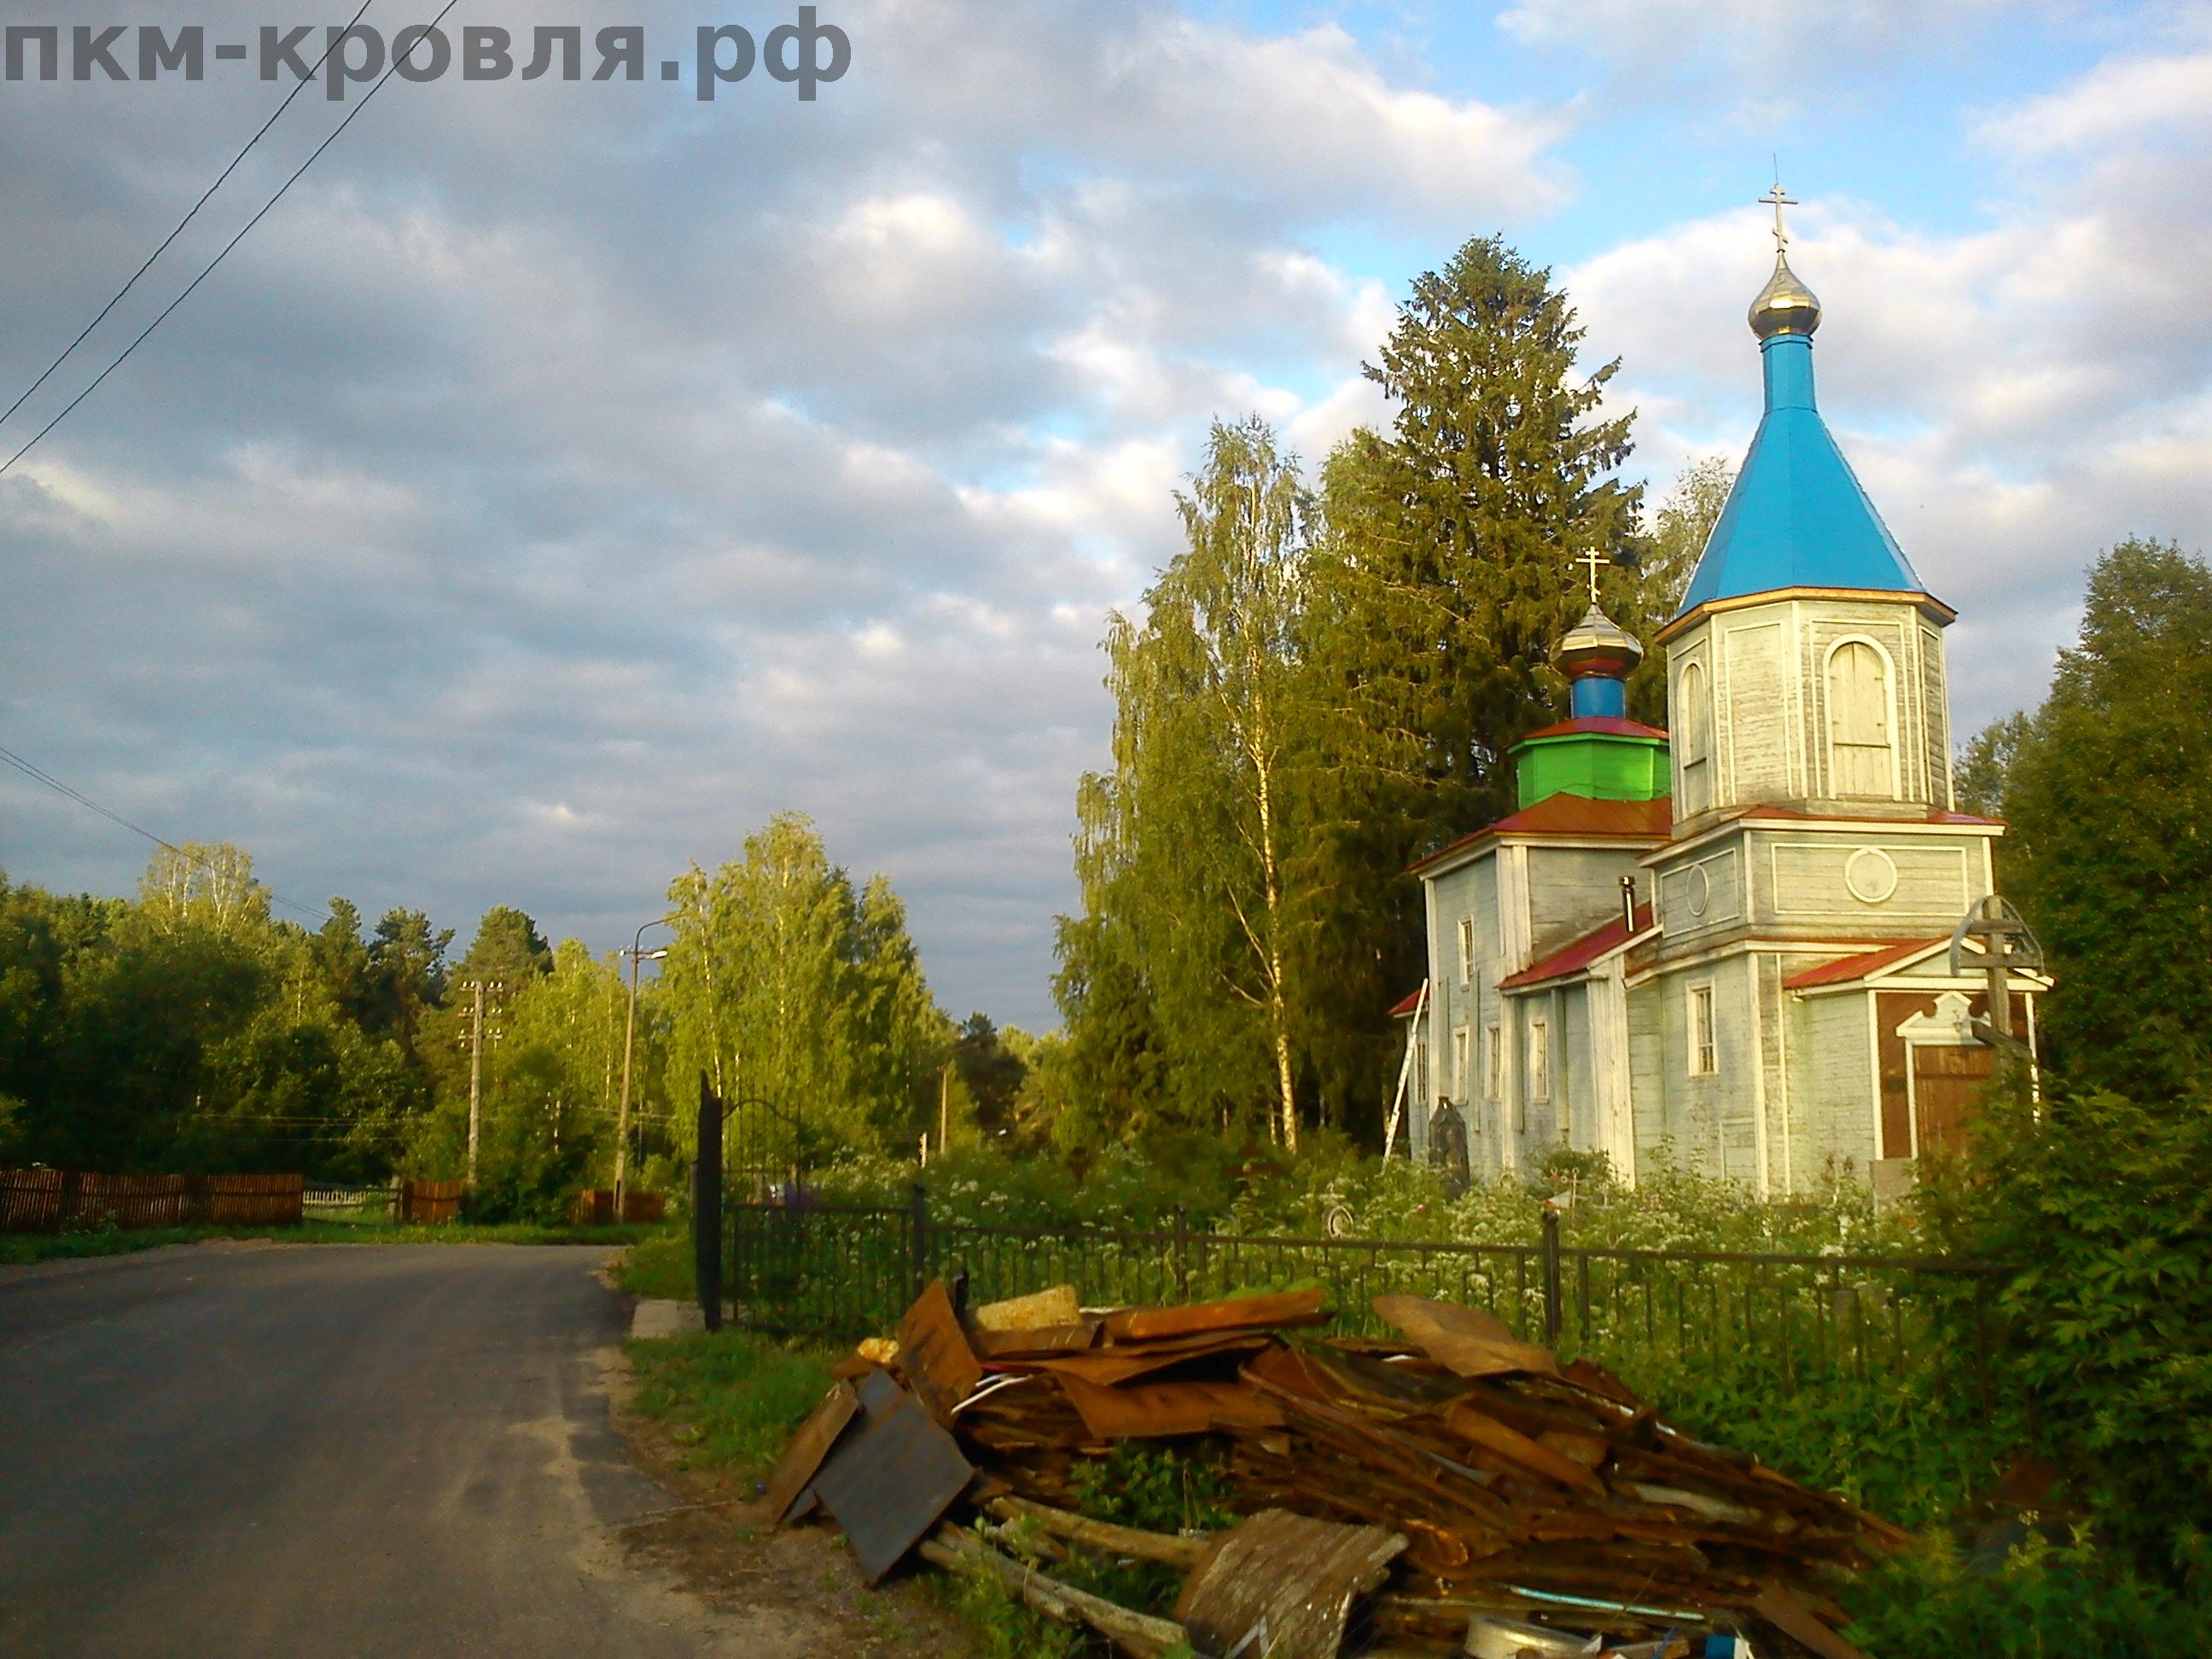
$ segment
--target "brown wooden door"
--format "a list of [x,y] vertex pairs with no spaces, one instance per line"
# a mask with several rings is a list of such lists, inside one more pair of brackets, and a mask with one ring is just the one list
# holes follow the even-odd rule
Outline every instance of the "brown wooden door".
[[1961,1154],[1965,1149],[1965,1125],[1971,1108],[1978,1102],[1992,1075],[1993,1049],[1978,1043],[1963,1045],[1915,1043],[1911,1048],[1917,1154]]

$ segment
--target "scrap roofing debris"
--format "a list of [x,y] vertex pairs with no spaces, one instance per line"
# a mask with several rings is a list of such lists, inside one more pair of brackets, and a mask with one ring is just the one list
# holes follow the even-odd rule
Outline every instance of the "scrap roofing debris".
[[[1340,1653],[1720,1659],[1809,1652],[1822,1659],[1863,1659],[1836,1632],[1844,1616],[1823,1591],[1823,1578],[1903,1543],[1904,1534],[1845,1503],[1673,1428],[1602,1368],[1522,1342],[1489,1313],[1403,1295],[1376,1297],[1374,1311],[1401,1340],[1287,1335],[1325,1322],[1319,1290],[1173,1307],[1083,1310],[1072,1286],[963,1311],[942,1280],[932,1283],[902,1319],[896,1342],[872,1338],[837,1368],[838,1382],[793,1438],[769,1483],[769,1506],[781,1520],[825,1510],[844,1528],[872,1583],[912,1551],[947,1568],[991,1572],[1045,1617],[1089,1626],[1121,1653],[1155,1656],[1182,1643],[1220,1659],[1329,1659]],[[1147,1533],[1079,1514],[1073,1472],[1121,1440],[1195,1437],[1219,1444],[1242,1522],[1206,1539]],[[1054,1549],[1162,1562],[1186,1575],[1173,1620],[1115,1606],[999,1552],[988,1516],[1042,1530]],[[957,1508],[980,1517],[973,1533],[948,1523]]]

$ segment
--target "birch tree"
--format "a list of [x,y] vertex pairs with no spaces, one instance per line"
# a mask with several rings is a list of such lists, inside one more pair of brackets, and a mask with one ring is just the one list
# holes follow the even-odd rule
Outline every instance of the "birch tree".
[[1167,1053],[1167,1072],[1190,1106],[1237,1106],[1247,1091],[1266,1099],[1270,1133],[1293,1151],[1298,1141],[1300,1037],[1295,1017],[1302,893],[1295,873],[1300,835],[1296,778],[1310,723],[1300,663],[1309,500],[1292,460],[1279,453],[1271,431],[1258,420],[1213,428],[1204,466],[1176,499],[1188,544],[1146,596],[1143,625],[1114,614],[1104,641],[1117,710],[1114,775],[1086,778],[1081,796],[1087,897],[1103,927],[1088,940],[1087,990],[1135,957],[1152,982],[1147,1001]]

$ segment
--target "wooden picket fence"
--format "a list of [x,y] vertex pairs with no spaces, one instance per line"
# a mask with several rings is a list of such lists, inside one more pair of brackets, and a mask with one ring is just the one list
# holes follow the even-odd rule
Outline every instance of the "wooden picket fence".
[[37,1232],[168,1227],[200,1224],[260,1226],[293,1224],[301,1220],[304,1180],[300,1174],[226,1175],[123,1175],[37,1169],[0,1171],[0,1231]]
[[409,1224],[438,1224],[459,1221],[467,1190],[466,1181],[433,1182],[407,1181],[400,1184],[398,1220]]
[[[600,1226],[614,1224],[614,1194],[611,1189],[589,1189],[578,1194],[571,1209],[571,1224],[580,1226]],[[629,1224],[659,1224],[665,1218],[665,1197],[658,1193],[629,1191],[624,1194],[623,1221]]]

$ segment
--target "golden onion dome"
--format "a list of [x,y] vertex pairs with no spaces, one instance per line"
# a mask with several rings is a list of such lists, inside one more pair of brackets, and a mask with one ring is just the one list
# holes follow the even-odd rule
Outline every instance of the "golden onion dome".
[[1811,336],[1820,322],[1821,310],[1818,299],[1788,265],[1785,256],[1778,253],[1774,272],[1751,305],[1747,319],[1752,331],[1762,341],[1781,334]]
[[1624,679],[1642,659],[1644,651],[1635,638],[1616,624],[1593,602],[1580,622],[1561,639],[1554,658],[1558,666],[1571,680],[1595,675]]

